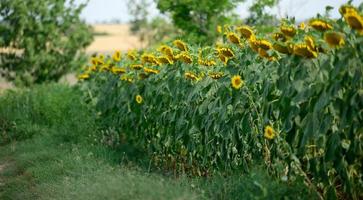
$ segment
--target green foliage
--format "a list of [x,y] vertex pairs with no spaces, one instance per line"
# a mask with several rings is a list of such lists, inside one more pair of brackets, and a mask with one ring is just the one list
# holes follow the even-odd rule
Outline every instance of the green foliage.
[[9,80],[21,85],[30,85],[34,83],[38,83],[52,81],[56,81],[71,69],[82,64],[84,57],[81,50],[91,42],[92,36],[88,26],[79,18],[80,13],[86,4],[76,5],[74,0],[31,0],[27,1],[17,0],[2,0],[0,3],[0,47],[5,48],[10,48],[10,50],[0,53],[1,74]]
[[87,105],[80,103],[81,96],[79,91],[76,90],[63,85],[50,85],[46,86],[38,86],[30,89],[17,91],[7,91],[0,96],[0,145],[11,141],[27,139],[37,134],[44,134],[44,127],[57,128],[56,137],[60,137],[64,141],[76,142],[83,139],[88,134],[90,134],[95,127],[93,123],[94,119],[92,117],[93,115]]
[[172,0],[156,0],[157,6],[159,10],[163,13],[169,14],[175,26],[183,31],[186,41],[192,41],[198,43],[210,43],[214,42],[218,35],[215,30],[218,25],[223,25],[229,22],[228,14],[235,8],[238,2],[242,2],[245,0],[222,0],[218,1],[202,0],[197,1],[187,0],[180,0],[176,1]]

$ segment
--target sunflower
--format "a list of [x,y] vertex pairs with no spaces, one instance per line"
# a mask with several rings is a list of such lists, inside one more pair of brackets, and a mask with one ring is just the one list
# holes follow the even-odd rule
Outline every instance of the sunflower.
[[287,39],[285,35],[279,32],[275,33],[272,35],[272,37],[273,39],[277,41],[282,41],[283,42],[287,41]]
[[157,74],[161,71],[153,69],[144,67],[144,72],[150,74]]
[[242,27],[237,27],[237,29],[242,36],[247,39],[251,39],[249,38],[254,37],[254,33],[251,27],[247,26],[240,26]]
[[139,64],[135,64],[131,65],[131,68],[135,70],[139,70],[143,68],[143,65]]
[[193,61],[191,57],[188,53],[184,52],[182,52],[174,57],[178,60],[180,60],[188,64],[191,64]]
[[221,55],[222,55],[227,58],[233,58],[235,56],[232,50],[228,48],[223,48],[223,47],[221,48],[217,48],[217,52]]
[[236,33],[230,32],[228,33],[227,34],[227,38],[231,43],[235,44],[240,45],[241,41],[240,43],[240,38]]
[[119,51],[115,51],[113,55],[112,56],[113,60],[116,62],[122,61],[121,60],[121,52]]
[[89,69],[86,70],[91,71],[96,71],[97,70],[97,66],[94,65],[87,68]]
[[244,81],[240,78],[242,77],[238,75],[234,75],[231,79],[231,84],[234,89],[239,89],[244,85]]
[[312,36],[305,36],[304,39],[305,43],[311,50],[315,50],[316,49],[314,40]]
[[138,104],[141,104],[143,101],[143,99],[141,95],[136,95],[135,99]]
[[173,50],[170,46],[164,45],[163,45],[159,47],[158,51],[159,51],[168,57],[170,60],[174,61],[174,54]]
[[159,62],[153,54],[143,54],[141,57],[141,61],[144,63],[149,63],[155,65],[160,65],[160,63]]
[[338,32],[330,31],[329,32],[325,32],[324,35],[324,39],[329,45],[329,46],[334,48],[336,47],[340,47],[344,45],[345,43],[343,34]]
[[296,29],[292,26],[291,26],[284,25],[280,27],[280,30],[285,36],[290,37],[294,37],[296,33]]
[[317,56],[317,52],[311,49],[305,44],[296,44],[296,46],[295,44],[293,48],[293,52],[296,56],[297,55],[308,58],[316,58]]
[[262,49],[266,51],[272,48],[272,44],[268,41],[263,39],[250,39],[250,46],[254,51],[258,52],[260,48],[261,49]]
[[184,76],[186,77],[184,78],[190,79],[195,81],[199,80],[198,76],[192,72],[185,72]]
[[85,80],[90,78],[90,75],[87,73],[85,73],[78,76],[79,81],[80,80]]
[[310,19],[309,25],[315,29],[320,31],[324,31],[333,29],[332,25],[325,21],[320,19],[312,19],[311,21]]
[[281,53],[285,54],[289,54],[289,50],[287,46],[281,43],[277,42],[273,44],[273,49]]
[[92,57],[91,58],[91,63],[95,66],[97,66],[101,64],[99,61],[100,60],[96,57],[94,56]]
[[127,58],[133,61],[137,60],[137,52],[135,50],[131,50],[127,52]]
[[270,61],[273,61],[277,59],[273,56],[270,56],[266,50],[259,48],[257,53],[258,53],[260,57],[265,58],[266,58]]
[[122,77],[121,75],[120,80],[125,81],[131,83],[133,82],[133,78],[129,76],[125,75],[123,76]]
[[218,25],[216,29],[218,33],[222,33],[223,32],[222,27],[223,26]]
[[345,20],[352,29],[356,30],[361,34],[363,34],[363,17],[354,9],[348,9],[345,11],[344,18]]
[[342,5],[339,9],[340,14],[343,16],[347,13],[350,12],[357,12],[357,9],[354,7],[350,5],[346,4],[344,5]]
[[186,43],[185,43],[181,40],[174,40],[173,43],[179,50],[184,51],[188,51],[188,47],[187,47]]
[[112,73],[117,74],[122,74],[126,72],[126,69],[117,67],[112,67],[111,70]]
[[226,65],[227,65],[229,58],[224,56],[225,55],[219,54],[218,56],[221,61]]
[[169,56],[161,56],[157,57],[158,62],[164,64],[170,64],[170,65],[174,64],[173,60],[168,57]]
[[306,26],[304,22],[301,22],[299,25],[299,29],[304,30]]
[[276,136],[275,131],[270,125],[267,125],[265,128],[264,133],[264,137],[270,140],[271,140]]
[[210,78],[211,77],[213,79],[218,79],[222,77],[223,77],[224,73],[223,75],[223,72],[211,72],[208,74]]

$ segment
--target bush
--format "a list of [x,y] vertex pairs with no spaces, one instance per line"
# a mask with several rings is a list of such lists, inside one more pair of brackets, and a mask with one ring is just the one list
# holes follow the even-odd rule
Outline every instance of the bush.
[[0,63],[2,67],[0,71],[3,76],[19,85],[30,85],[34,83],[39,83],[52,81],[56,81],[73,67],[81,65],[84,60],[82,49],[88,45],[92,39],[92,35],[88,26],[79,17],[80,13],[85,5],[76,5],[73,0],[68,1],[64,0],[31,0],[27,1],[17,0],[2,0],[0,3],[0,48],[8,48],[4,51],[0,51]]

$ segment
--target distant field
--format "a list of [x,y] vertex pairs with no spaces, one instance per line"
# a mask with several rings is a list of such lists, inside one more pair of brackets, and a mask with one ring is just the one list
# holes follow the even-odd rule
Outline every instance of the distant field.
[[90,54],[98,52],[107,53],[117,50],[126,51],[130,49],[141,48],[145,45],[140,42],[138,38],[129,31],[129,25],[125,24],[95,24],[93,26],[96,33],[101,33],[103,34],[95,35],[93,43],[85,50]]

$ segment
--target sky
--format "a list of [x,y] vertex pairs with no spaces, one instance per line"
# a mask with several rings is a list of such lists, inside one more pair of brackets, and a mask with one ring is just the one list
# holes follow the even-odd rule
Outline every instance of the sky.
[[[269,11],[280,17],[291,16],[289,17],[295,16],[298,22],[313,17],[318,13],[324,13],[325,9],[327,5],[333,6],[332,17],[338,18],[339,16],[338,8],[349,0],[280,0],[279,5],[274,9]],[[130,19],[127,7],[127,0],[89,0],[87,7],[83,10],[82,14],[82,18],[86,20],[89,24],[104,22],[108,22],[112,20],[118,20],[123,23],[127,23]],[[240,6],[238,6],[235,12],[243,18],[248,16],[248,6],[251,5],[252,0],[248,0]],[[151,16],[155,16],[159,14],[154,3],[148,9]],[[363,0],[353,0],[353,5],[358,5],[363,2]],[[77,3],[85,2],[87,0],[76,0]],[[148,1],[153,2],[153,0]]]

